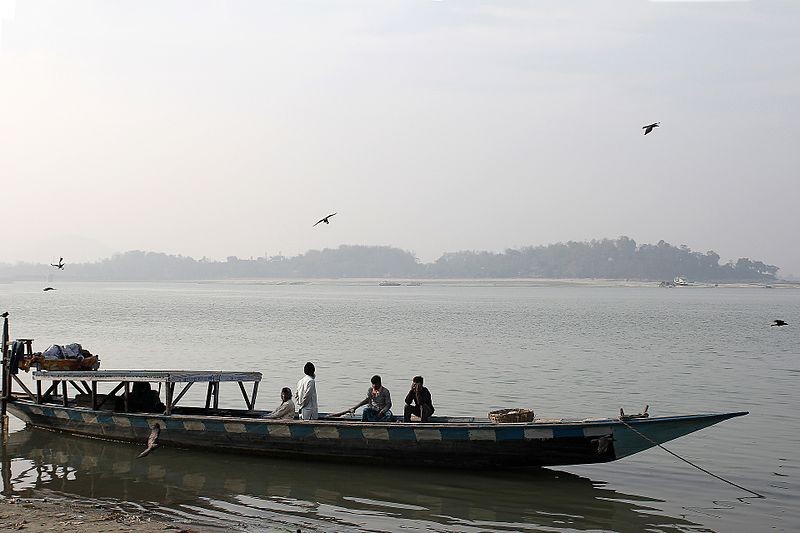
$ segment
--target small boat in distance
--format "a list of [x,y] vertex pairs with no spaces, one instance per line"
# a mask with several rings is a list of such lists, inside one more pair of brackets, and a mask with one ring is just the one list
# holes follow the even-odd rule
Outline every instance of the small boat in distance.
[[676,276],[673,281],[674,285],[677,286],[689,286],[690,284],[684,277]]
[[386,287],[392,287],[403,286],[400,282],[384,280],[379,283],[379,286]]

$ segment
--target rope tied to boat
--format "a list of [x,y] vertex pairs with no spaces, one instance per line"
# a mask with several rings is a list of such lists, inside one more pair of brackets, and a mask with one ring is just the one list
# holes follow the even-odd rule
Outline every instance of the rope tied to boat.
[[665,451],[675,457],[695,468],[717,479],[742,490],[751,494],[758,498],[767,498],[761,494],[713,473],[668,449],[661,444],[651,439],[633,427],[620,417],[619,421],[628,428],[649,442]]

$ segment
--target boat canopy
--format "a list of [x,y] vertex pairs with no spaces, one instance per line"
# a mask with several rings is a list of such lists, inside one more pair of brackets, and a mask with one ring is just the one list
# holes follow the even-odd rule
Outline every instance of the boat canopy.
[[[166,388],[165,414],[170,415],[177,404],[194,383],[207,383],[205,409],[217,410],[219,403],[219,386],[221,382],[237,382],[248,410],[254,411],[258,386],[263,375],[259,372],[210,371],[153,370],[97,370],[93,371],[34,371],[32,376],[36,383],[36,394],[32,393],[21,381],[17,380],[31,399],[40,404],[49,402],[60,384],[62,388],[62,400],[64,407],[68,406],[67,384],[71,385],[78,393],[90,395],[92,410],[98,410],[118,391],[123,390],[124,406],[125,413],[129,411],[130,384],[135,382],[164,383]],[[98,398],[97,386],[98,382],[115,382],[119,384],[102,399]],[[247,381],[253,383],[251,394],[247,394],[244,385]],[[52,381],[50,388],[42,392],[42,381]],[[183,387],[176,396],[175,385],[183,382]]]
[[95,371],[36,371],[32,373],[33,380],[80,380],[102,382],[117,382],[121,381],[138,382],[185,383],[192,382],[260,382],[263,375],[259,372],[205,371],[160,370],[156,371],[144,370],[99,370]]

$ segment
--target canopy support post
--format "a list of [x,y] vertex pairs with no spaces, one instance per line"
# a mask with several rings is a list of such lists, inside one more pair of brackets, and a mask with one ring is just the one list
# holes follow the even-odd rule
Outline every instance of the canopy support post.
[[181,390],[177,397],[174,400],[172,404],[174,408],[177,404],[187,391],[190,389],[194,382],[188,382],[185,387]]
[[19,384],[30,399],[35,401],[35,397],[34,395],[22,381],[15,375],[11,374],[10,377]]
[[166,409],[165,414],[168,416],[172,414],[172,409],[174,405],[173,399],[174,389],[175,384],[171,382],[166,384]]

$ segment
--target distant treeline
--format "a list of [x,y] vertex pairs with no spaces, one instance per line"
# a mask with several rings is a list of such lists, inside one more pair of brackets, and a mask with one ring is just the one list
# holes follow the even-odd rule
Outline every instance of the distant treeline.
[[624,236],[617,239],[593,240],[589,242],[571,242],[507,250],[502,253],[471,251],[446,253],[432,263],[419,263],[414,253],[387,246],[343,245],[336,249],[312,250],[294,257],[275,256],[250,259],[228,257],[226,261],[215,261],[153,252],[129,251],[98,262],[67,265],[65,271],[56,271],[49,265],[19,263],[14,265],[0,264],[0,279],[41,279],[55,273],[59,279],[88,280],[175,280],[249,278],[577,278],[670,280],[679,275],[691,281],[717,282],[734,281],[768,281],[776,279],[778,267],[745,258],[720,264],[720,256],[711,250],[705,253],[694,252],[684,245],[676,247],[664,242],[638,245],[634,240]]

